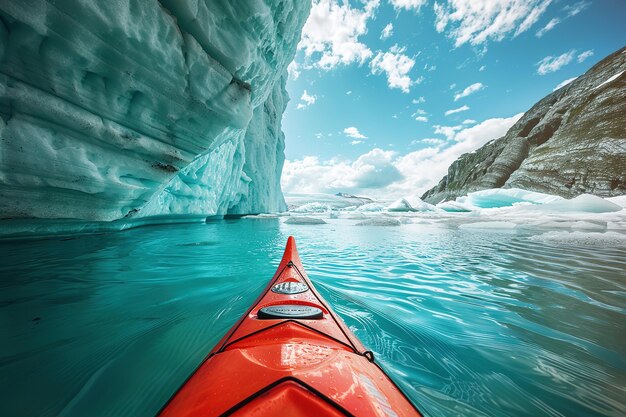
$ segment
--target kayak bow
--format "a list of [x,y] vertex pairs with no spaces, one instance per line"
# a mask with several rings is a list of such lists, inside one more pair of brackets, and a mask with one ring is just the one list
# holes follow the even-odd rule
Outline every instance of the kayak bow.
[[422,416],[402,392],[375,362],[372,352],[367,351],[316,290],[306,275],[296,249],[294,238],[290,236],[281,262],[272,280],[246,313],[226,334],[192,375],[162,409],[160,416],[262,416],[266,417],[353,416],[377,416],[411,417]]

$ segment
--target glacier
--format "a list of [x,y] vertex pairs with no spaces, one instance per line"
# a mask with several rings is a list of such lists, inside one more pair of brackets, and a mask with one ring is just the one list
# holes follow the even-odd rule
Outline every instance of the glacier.
[[0,219],[76,219],[93,222],[126,222],[158,216],[205,216],[283,211],[287,208],[279,184],[284,157],[284,138],[280,121],[288,100],[285,86],[288,64],[292,61],[311,2],[287,0],[236,2],[225,0],[129,0],[118,2],[94,2],[86,0],[29,1],[0,2]]

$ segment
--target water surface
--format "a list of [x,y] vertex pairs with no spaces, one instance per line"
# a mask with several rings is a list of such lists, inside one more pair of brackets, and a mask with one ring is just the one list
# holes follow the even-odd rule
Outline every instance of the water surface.
[[626,416],[626,247],[546,243],[530,239],[533,231],[478,231],[437,224],[409,224],[398,227],[355,227],[354,222],[338,220],[324,226],[284,225],[277,219],[241,219],[198,224],[146,227],[117,233],[0,243],[0,416],[153,416],[255,298],[273,274],[289,234],[295,234],[305,268],[316,286],[418,407],[428,416]]

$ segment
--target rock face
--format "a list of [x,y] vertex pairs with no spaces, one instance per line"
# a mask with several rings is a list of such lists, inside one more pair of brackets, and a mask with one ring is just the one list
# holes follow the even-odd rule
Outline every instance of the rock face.
[[422,200],[432,203],[453,199],[474,191],[493,188],[518,188],[563,196],[569,198],[585,193],[608,197],[626,194],[626,47],[607,57],[573,82],[550,94],[536,104],[501,138],[493,140],[474,152],[463,155],[450,166],[447,174],[438,184],[423,195]]
[[119,2],[95,2],[87,0],[0,1],[0,218],[67,218],[108,221],[122,218],[174,214],[206,215],[278,211],[286,208],[279,184],[283,161],[284,138],[279,125],[288,99],[284,86],[287,66],[293,58],[303,25],[309,13],[310,2],[290,0],[231,1],[227,0],[127,0]]

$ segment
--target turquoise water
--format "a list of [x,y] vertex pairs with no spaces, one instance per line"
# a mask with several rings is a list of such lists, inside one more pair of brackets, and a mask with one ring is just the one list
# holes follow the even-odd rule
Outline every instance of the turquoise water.
[[200,224],[147,227],[117,233],[4,243],[0,244],[0,380],[1,416],[152,416],[257,295],[274,272],[288,235],[296,236],[302,260],[313,282],[409,397],[429,416],[622,416],[626,414],[626,248],[612,247],[557,245],[528,239],[533,232],[464,231],[451,226],[412,224],[395,227],[355,227],[348,221],[319,226],[284,225],[278,219],[242,219]]

